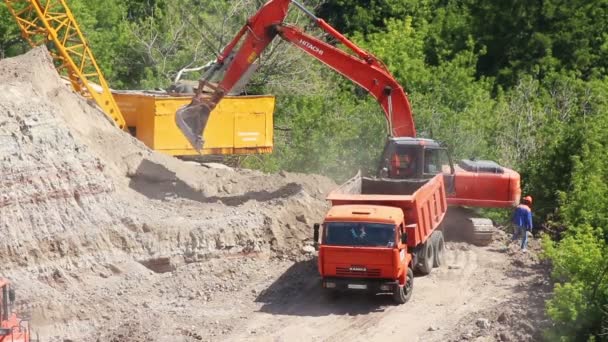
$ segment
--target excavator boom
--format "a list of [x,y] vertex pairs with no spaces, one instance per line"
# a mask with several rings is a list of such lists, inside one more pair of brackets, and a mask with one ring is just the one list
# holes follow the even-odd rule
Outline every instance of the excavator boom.
[[[254,15],[247,22],[235,37],[224,49],[217,59],[216,65],[207,72],[199,82],[199,87],[190,104],[181,108],[176,114],[176,123],[182,132],[196,150],[200,151],[204,143],[202,136],[210,113],[227,93],[231,91],[244,76],[248,74],[255,61],[277,35],[333,69],[368,91],[381,105],[387,118],[390,134],[399,137],[415,137],[416,133],[409,102],[406,93],[384,65],[373,56],[358,47],[335,29],[294,0],[270,0]],[[290,4],[294,5],[305,12],[318,26],[349,48],[354,54],[349,54],[321,40],[306,34],[295,26],[284,24]],[[225,70],[225,76],[217,86],[210,85],[209,81],[218,70]],[[205,87],[213,89],[213,94],[209,96],[202,94]],[[239,50],[234,52],[235,47],[242,41]]]

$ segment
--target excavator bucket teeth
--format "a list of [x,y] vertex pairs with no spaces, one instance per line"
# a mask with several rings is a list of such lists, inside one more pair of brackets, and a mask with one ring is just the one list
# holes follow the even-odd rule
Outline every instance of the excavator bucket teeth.
[[210,114],[210,108],[204,104],[196,104],[192,103],[182,107],[176,112],[175,120],[177,125],[187,139],[196,151],[200,153],[204,143],[202,136]]

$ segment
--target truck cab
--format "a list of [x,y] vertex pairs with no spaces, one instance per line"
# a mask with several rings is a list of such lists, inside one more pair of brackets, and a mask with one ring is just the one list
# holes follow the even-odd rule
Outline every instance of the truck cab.
[[443,241],[442,232],[438,230],[447,210],[445,191],[443,176],[438,174],[426,179],[383,179],[363,177],[358,174],[330,193],[327,198],[333,205],[326,215],[322,224],[314,225],[314,241],[319,244],[318,268],[322,279],[323,288],[329,291],[364,291],[374,293],[391,294],[397,303],[404,303],[410,298],[413,288],[413,270],[417,269],[421,274],[429,274],[433,267],[439,266],[443,257]]
[[332,207],[326,216],[322,229],[319,251],[318,267],[323,277],[323,287],[332,290],[362,290],[378,293],[393,293],[398,286],[405,284],[405,277],[411,258],[407,252],[407,236],[404,229],[404,212],[399,208],[375,205],[339,205]]

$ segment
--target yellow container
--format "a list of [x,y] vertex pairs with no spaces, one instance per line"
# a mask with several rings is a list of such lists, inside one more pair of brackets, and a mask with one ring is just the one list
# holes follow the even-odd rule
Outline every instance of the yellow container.
[[[254,154],[271,153],[273,148],[273,116],[276,99],[272,96],[226,96],[212,112],[208,121],[204,134],[204,144],[202,154],[228,155],[233,154]],[[113,95],[121,111],[130,130],[136,137],[153,150],[175,156],[198,155],[175,124],[175,112],[182,106],[190,103],[191,97],[178,97],[159,94],[130,91],[114,91]]]

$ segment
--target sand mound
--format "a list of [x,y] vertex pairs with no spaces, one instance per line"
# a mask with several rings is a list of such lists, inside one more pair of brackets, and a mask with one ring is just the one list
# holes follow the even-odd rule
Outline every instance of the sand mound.
[[[155,153],[133,138],[117,129],[96,107],[75,94],[61,82],[45,49],[39,48],[19,57],[0,61],[0,230],[3,237],[0,247],[4,275],[14,279],[20,292],[20,306],[28,305],[35,322],[47,336],[69,336],[78,341],[100,336],[97,326],[106,326],[117,311],[129,317],[135,309],[128,298],[117,302],[108,290],[144,284],[163,274],[172,272],[184,265],[203,261],[223,255],[286,252],[299,249],[311,234],[310,225],[321,218],[326,206],[324,196],[334,184],[324,177],[295,174],[269,175],[254,171],[206,168]],[[117,322],[115,327],[125,327],[129,324]]]

